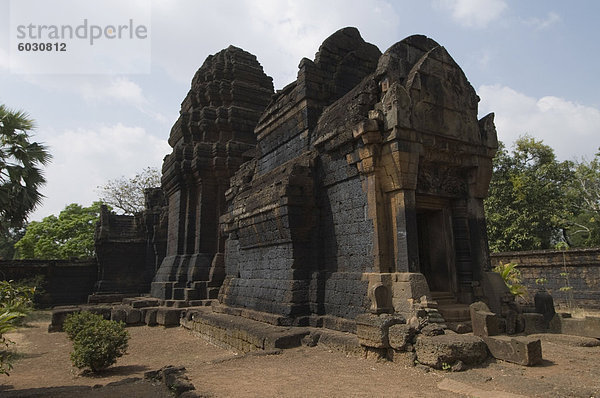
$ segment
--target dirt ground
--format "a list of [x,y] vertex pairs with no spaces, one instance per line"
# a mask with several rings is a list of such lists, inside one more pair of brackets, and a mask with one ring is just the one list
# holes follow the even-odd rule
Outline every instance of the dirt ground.
[[47,333],[48,314],[38,314],[37,319],[28,322],[27,326],[7,335],[15,343],[16,360],[10,376],[0,375],[0,397],[169,397],[169,391],[161,385],[142,380],[144,372],[168,365],[184,366],[199,395],[209,397],[379,397],[387,396],[414,397],[600,397],[600,347],[585,347],[591,340],[561,335],[547,335],[542,339],[544,362],[540,366],[526,367],[491,359],[480,367],[454,373],[358,358],[322,346],[295,348],[271,355],[238,355],[210,344],[182,328],[138,327],[128,328],[131,338],[128,353],[100,376],[82,375],[78,369],[72,367],[69,357],[71,344],[64,333]]

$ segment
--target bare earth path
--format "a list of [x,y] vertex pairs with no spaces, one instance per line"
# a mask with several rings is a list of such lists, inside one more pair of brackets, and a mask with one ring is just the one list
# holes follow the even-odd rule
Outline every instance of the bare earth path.
[[184,366],[198,394],[211,397],[379,397],[387,396],[416,397],[600,397],[600,347],[581,347],[588,340],[558,335],[543,337],[544,363],[540,366],[528,368],[500,361],[490,360],[481,367],[458,373],[451,373],[357,358],[320,346],[312,348],[304,347],[288,350],[276,355],[238,355],[210,344],[182,328],[135,327],[128,329],[131,335],[129,353],[101,376],[84,376],[72,366],[69,357],[71,344],[64,333],[46,333],[48,321],[42,317],[7,337],[16,342],[18,357],[10,376],[0,376],[0,397],[169,397],[168,391],[161,386],[130,378],[142,378],[145,371],[158,369],[167,365]]

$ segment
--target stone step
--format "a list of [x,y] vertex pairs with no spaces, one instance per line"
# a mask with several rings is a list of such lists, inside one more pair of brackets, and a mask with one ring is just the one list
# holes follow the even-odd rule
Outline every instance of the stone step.
[[457,300],[455,296],[452,292],[443,292],[435,291],[430,293],[433,300],[434,300],[439,304],[437,305],[449,304],[453,304],[457,303]]
[[214,344],[239,352],[247,352],[261,350],[270,350],[296,347],[301,345],[304,337],[310,334],[310,329],[303,327],[279,327],[238,316],[221,313],[215,313],[208,309],[197,308],[192,310],[188,310],[181,320],[181,325],[188,329],[198,332],[201,336]]
[[447,322],[469,322],[471,318],[470,319],[470,315],[469,306],[465,304],[446,304],[442,305],[439,305],[438,310]]

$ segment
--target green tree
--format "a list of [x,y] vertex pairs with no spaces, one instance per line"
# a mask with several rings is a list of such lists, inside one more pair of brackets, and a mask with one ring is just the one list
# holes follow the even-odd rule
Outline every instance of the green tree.
[[511,251],[544,249],[551,248],[555,242],[562,238],[568,215],[570,203],[565,186],[572,178],[572,162],[558,162],[552,148],[529,136],[522,136],[515,143],[511,153],[501,143],[494,161],[494,168],[488,197],[485,201],[489,243],[491,251]]
[[572,212],[567,222],[567,231],[566,238],[570,246],[587,247],[600,246],[600,147],[599,151],[591,161],[587,161],[583,160],[575,163],[573,177],[569,189],[569,195],[572,206]]
[[28,216],[42,200],[43,196],[39,190],[46,181],[39,166],[47,164],[52,159],[45,146],[36,142],[30,142],[30,137],[28,132],[34,128],[34,123],[27,114],[21,111],[11,111],[5,105],[0,105],[0,230],[5,231],[9,226],[16,227],[21,226]]
[[25,235],[15,245],[15,259],[29,259],[33,258],[48,259],[88,258],[94,256],[94,236],[95,226],[100,214],[101,202],[95,202],[89,207],[83,207],[78,204],[69,204],[57,217],[53,215],[46,217],[40,222],[33,221],[28,225]]
[[15,251],[14,246],[25,234],[26,224],[22,227],[9,227],[4,230],[0,231],[0,260],[13,259]]
[[161,186],[161,175],[158,168],[151,167],[147,167],[130,179],[122,175],[122,177],[108,181],[105,185],[99,187],[100,201],[111,206],[122,214],[127,214],[131,215],[143,211],[145,207],[144,189]]

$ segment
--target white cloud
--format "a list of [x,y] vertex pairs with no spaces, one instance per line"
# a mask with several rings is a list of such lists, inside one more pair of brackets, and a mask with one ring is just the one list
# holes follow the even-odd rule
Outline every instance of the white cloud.
[[[215,53],[231,44],[256,55],[268,75],[273,76],[276,89],[296,80],[297,66],[303,57],[312,58],[323,40],[340,28],[347,26],[356,26],[365,40],[374,43],[392,44],[399,39],[394,34],[398,28],[399,15],[388,1],[333,0],[325,2],[318,0],[293,1],[271,0],[223,0],[206,7],[202,2],[181,0],[177,2],[157,1],[153,2],[152,39],[153,54],[162,54],[153,59],[153,67],[161,67],[175,80],[188,84],[191,78],[207,56]],[[222,22],[226,14],[227,27]]]
[[439,0],[436,4],[438,8],[450,11],[453,19],[462,26],[476,28],[485,28],[490,23],[498,18],[508,6],[504,0]]
[[44,75],[29,74],[20,76],[27,82],[47,90],[63,92],[70,92],[88,102],[96,103],[115,104],[130,106],[159,122],[166,123],[169,119],[160,112],[156,110],[157,106],[154,102],[148,100],[141,86],[126,77],[121,76],[97,75],[55,75],[50,79]]
[[147,102],[143,95],[141,87],[125,77],[118,77],[112,78],[107,82],[109,84],[100,84],[92,80],[88,80],[78,87],[81,91],[84,98],[90,100],[115,100],[140,106],[146,104]]
[[539,98],[530,97],[511,88],[500,85],[484,85],[479,88],[478,93],[481,97],[480,110],[480,116],[494,111],[498,138],[509,146],[521,135],[528,134],[552,147],[559,159],[578,159],[583,156],[590,158],[596,153],[600,143],[600,109],[591,106],[587,106],[554,96],[546,96]]
[[47,132],[37,135],[36,139],[48,145],[53,156],[52,162],[45,170],[48,183],[41,192],[46,196],[42,207],[36,210],[30,219],[38,220],[51,214],[58,214],[68,203],[78,203],[88,205],[99,198],[95,188],[107,181],[124,175],[131,176],[148,166],[160,167],[164,156],[172,151],[165,139],[161,140],[147,133],[143,128],[126,126],[120,123],[112,126],[101,126],[95,129],[85,129],[67,130],[60,132]]
[[531,18],[523,21],[525,24],[533,27],[537,30],[543,30],[561,21],[560,15],[554,12],[549,12],[545,18]]

